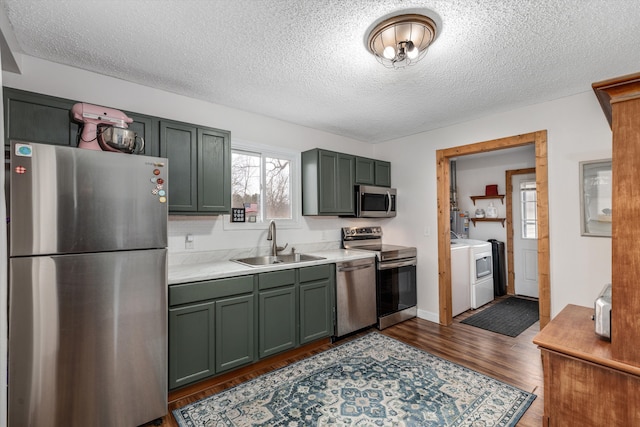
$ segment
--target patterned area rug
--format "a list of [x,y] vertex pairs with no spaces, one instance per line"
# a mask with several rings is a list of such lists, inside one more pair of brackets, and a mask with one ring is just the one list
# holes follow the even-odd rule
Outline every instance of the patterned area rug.
[[173,411],[175,417],[181,427],[242,426],[299,426],[398,426],[415,427],[438,426],[514,426],[533,401],[536,396],[378,333],[374,332],[220,393]]

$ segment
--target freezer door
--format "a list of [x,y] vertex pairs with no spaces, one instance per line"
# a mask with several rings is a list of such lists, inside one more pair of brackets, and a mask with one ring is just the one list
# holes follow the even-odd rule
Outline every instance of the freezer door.
[[38,255],[91,252],[151,248],[162,248],[167,246],[167,207],[168,203],[167,186],[168,166],[167,159],[31,143],[21,143],[14,141],[11,148],[10,203],[10,256]]
[[42,427],[75,426],[137,426],[167,414],[167,278],[166,249],[41,257],[14,258],[10,260],[9,391],[9,427],[36,426]]

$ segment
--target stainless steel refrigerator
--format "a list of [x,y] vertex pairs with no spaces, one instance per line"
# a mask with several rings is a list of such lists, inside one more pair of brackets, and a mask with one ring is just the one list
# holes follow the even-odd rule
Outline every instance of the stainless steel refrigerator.
[[164,416],[167,412],[167,165],[167,159],[12,141],[10,170],[9,271],[9,427],[88,426],[137,426]]

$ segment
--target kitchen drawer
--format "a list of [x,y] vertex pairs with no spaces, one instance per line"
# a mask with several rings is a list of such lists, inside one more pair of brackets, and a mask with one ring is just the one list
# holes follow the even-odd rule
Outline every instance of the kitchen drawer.
[[314,266],[308,267],[304,267],[299,269],[299,279],[300,283],[325,279],[329,278],[332,274],[333,264],[325,264],[323,265]]
[[296,283],[295,276],[295,269],[288,269],[290,270],[285,270],[266,273],[262,273],[258,275],[258,286],[259,290],[262,290],[274,288],[282,286],[293,285]]
[[253,275],[245,276],[182,284],[169,286],[169,306],[175,306],[194,302],[201,301],[253,292],[254,288],[253,283]]

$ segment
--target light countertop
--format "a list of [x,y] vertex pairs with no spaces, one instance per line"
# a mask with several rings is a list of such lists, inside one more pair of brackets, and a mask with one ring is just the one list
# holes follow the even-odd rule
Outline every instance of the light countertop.
[[304,267],[375,257],[375,252],[356,250],[335,249],[330,250],[307,252],[303,252],[306,254],[325,258],[326,259],[292,263],[267,265],[263,266],[252,267],[231,261],[220,261],[190,264],[170,265],[168,268],[168,281],[169,285],[246,275],[281,270]]

